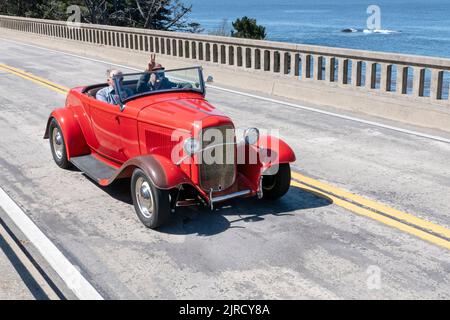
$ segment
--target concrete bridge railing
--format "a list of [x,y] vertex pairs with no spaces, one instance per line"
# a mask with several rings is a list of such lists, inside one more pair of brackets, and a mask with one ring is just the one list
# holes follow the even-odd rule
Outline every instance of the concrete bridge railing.
[[[360,109],[364,112],[410,123],[450,130],[450,124],[448,82],[450,67],[450,59],[326,47],[203,35],[86,24],[73,27],[64,22],[16,17],[0,16],[0,28],[73,41],[86,44],[130,50],[134,52],[158,53],[160,56],[208,66],[213,70],[226,70],[217,77],[221,82],[291,98],[299,98],[312,102],[355,110]],[[252,77],[261,80],[253,87],[247,83]],[[385,106],[391,102],[396,106],[391,111]],[[373,109],[384,103],[379,112]],[[432,112],[427,115],[423,114],[424,108]],[[224,74],[232,77],[233,81],[228,81]],[[423,116],[428,117],[430,121],[424,121]],[[410,109],[396,110],[400,107]],[[448,118],[442,119],[443,114]]]

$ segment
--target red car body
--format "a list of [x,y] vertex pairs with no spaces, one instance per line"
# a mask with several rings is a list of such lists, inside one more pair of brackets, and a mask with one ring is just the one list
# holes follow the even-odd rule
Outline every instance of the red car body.
[[[179,205],[201,203],[208,205],[236,197],[247,197],[261,194],[261,182],[263,174],[272,167],[281,164],[288,164],[295,161],[294,151],[284,142],[274,137],[260,136],[256,144],[237,143],[234,136],[235,151],[247,154],[261,149],[270,150],[272,145],[277,145],[276,158],[267,163],[258,156],[257,163],[236,163],[231,184],[223,188],[205,188],[201,180],[208,178],[208,186],[214,185],[214,180],[222,181],[220,165],[213,176],[204,177],[201,171],[204,164],[186,163],[175,163],[171,157],[173,147],[183,141],[172,141],[172,133],[176,130],[184,135],[178,140],[186,139],[207,128],[225,127],[235,129],[232,120],[206,101],[202,93],[191,91],[165,92],[142,96],[127,102],[124,108],[95,99],[95,92],[106,85],[97,85],[87,87],[78,87],[71,90],[68,94],[65,107],[53,110],[48,120],[45,138],[52,138],[51,126],[52,121],[56,121],[63,137],[67,161],[71,162],[102,186],[111,185],[116,179],[131,178],[135,169],[141,169],[157,189],[178,192],[176,201],[172,200],[174,206]],[[179,197],[179,191],[189,189],[189,195]],[[85,166],[79,159],[89,160],[89,164]],[[200,122],[203,128],[194,128]]]

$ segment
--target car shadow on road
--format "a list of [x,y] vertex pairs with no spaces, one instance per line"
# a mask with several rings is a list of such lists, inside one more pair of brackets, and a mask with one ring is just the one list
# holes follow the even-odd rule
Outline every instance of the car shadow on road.
[[290,191],[282,198],[276,201],[272,201],[260,200],[256,198],[238,199],[231,200],[217,207],[212,211],[207,208],[198,208],[194,207],[184,208],[178,208],[176,214],[167,225],[160,228],[159,231],[170,234],[185,235],[195,234],[199,236],[210,236],[218,234],[230,229],[246,228],[255,223],[262,223],[266,220],[274,221],[278,219],[282,220],[289,217],[300,216],[308,210],[328,206],[332,204],[332,200],[321,195],[320,196],[307,190],[297,187],[291,186]]
[[[329,206],[333,202],[330,198],[320,195],[299,187],[291,186],[289,192],[281,199],[274,201],[260,200],[255,197],[243,199],[234,199],[216,206],[212,212],[209,208],[203,207],[178,207],[168,223],[157,230],[159,232],[177,235],[184,235],[195,234],[201,236],[212,236],[234,228],[245,228],[251,224],[265,221],[268,216],[274,216],[281,219],[288,217],[297,216],[311,209]],[[119,180],[112,185],[107,187],[100,187],[93,180],[88,179],[93,183],[106,192],[115,199],[128,204],[132,207],[132,200],[130,192],[130,179]],[[130,207],[130,214],[134,214],[134,208]]]
[[119,179],[115,181],[110,185],[106,187],[101,186],[95,181],[84,173],[82,173],[86,179],[98,188],[105,192],[113,198],[120,201],[128,204],[133,205],[132,199],[130,191],[130,187],[131,179]]

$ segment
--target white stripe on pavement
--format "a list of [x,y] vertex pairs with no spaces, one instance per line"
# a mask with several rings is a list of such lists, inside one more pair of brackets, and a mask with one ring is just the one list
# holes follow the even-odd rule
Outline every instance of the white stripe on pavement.
[[[438,136],[426,134],[418,131],[410,130],[383,124],[378,122],[370,121],[355,117],[347,116],[314,108],[304,106],[270,98],[268,98],[235,90],[228,89],[217,86],[207,85],[208,88],[239,95],[253,98],[289,107],[303,110],[322,114],[364,124],[389,130],[395,131],[401,133],[406,134],[450,144],[450,139]],[[66,55],[90,61],[97,62],[111,66],[116,66],[118,67],[136,71],[141,71],[143,70],[128,66],[114,63],[103,60],[86,57],[61,51],[46,48],[29,44],[27,44],[12,40],[3,38],[0,38],[1,40],[46,51]]]
[[9,196],[0,186],[0,206],[31,243],[33,244],[43,257],[61,278],[68,287],[75,294],[77,298],[84,300],[103,300],[103,298],[99,293],[83,276],[80,272],[61,252],[36,225],[27,215]]

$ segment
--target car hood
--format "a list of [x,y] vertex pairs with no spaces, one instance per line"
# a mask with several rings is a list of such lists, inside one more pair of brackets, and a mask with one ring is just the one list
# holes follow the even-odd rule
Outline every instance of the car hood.
[[225,115],[202,98],[179,98],[177,99],[172,99],[156,102],[145,107],[141,110],[138,117],[139,121],[146,122],[176,129],[182,129],[192,131],[194,125],[200,121],[202,127],[217,126],[232,123],[231,119]]

